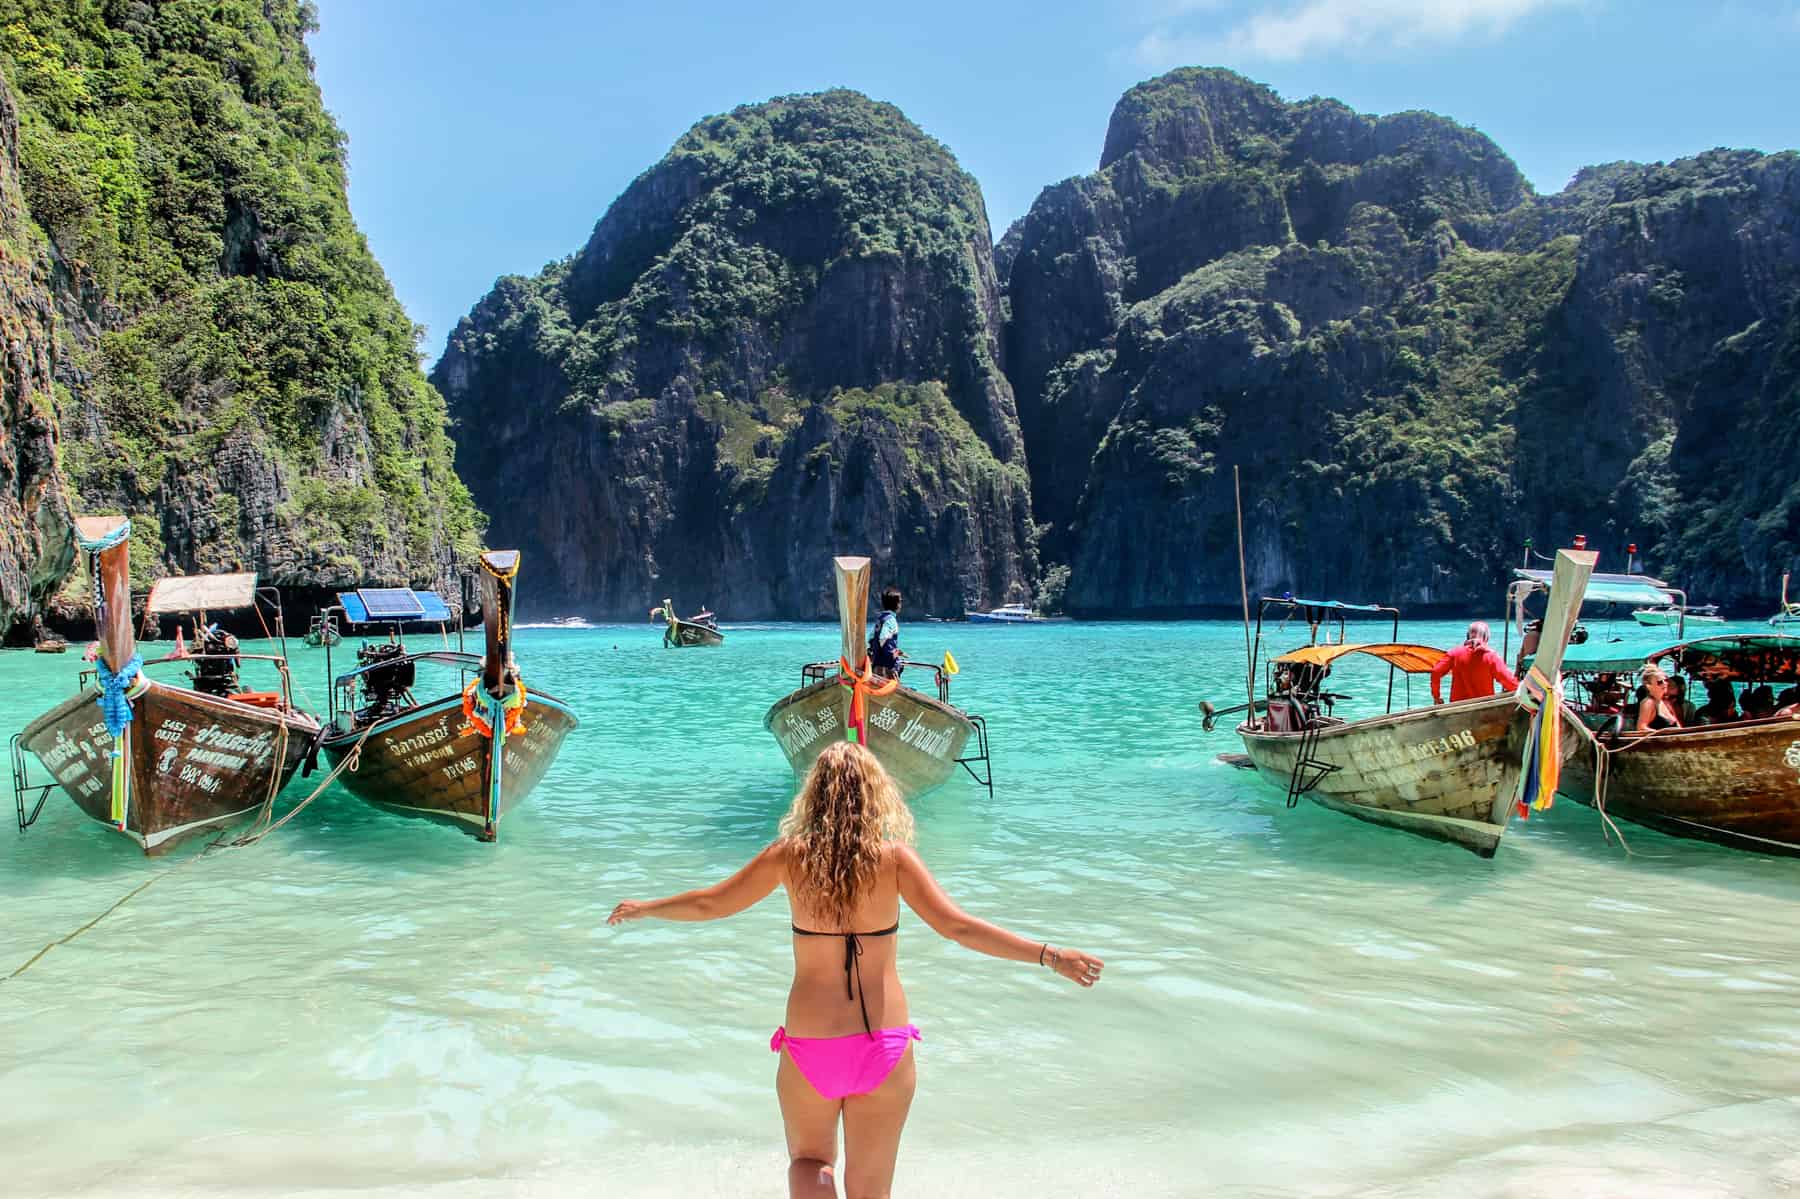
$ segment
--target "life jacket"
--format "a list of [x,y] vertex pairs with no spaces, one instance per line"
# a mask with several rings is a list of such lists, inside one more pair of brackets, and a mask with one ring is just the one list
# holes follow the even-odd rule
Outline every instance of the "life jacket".
[[897,677],[900,670],[898,643],[898,617],[891,611],[883,610],[879,616],[867,648],[869,660],[875,672],[887,677]]

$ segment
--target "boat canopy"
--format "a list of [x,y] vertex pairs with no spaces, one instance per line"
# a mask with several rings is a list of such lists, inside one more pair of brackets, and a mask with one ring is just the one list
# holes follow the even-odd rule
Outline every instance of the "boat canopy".
[[1325,644],[1308,646],[1282,655],[1273,660],[1278,664],[1303,664],[1325,666],[1346,655],[1359,653],[1374,657],[1409,674],[1428,673],[1443,656],[1445,651],[1423,645],[1403,643],[1381,643],[1377,644]]
[[[1662,580],[1642,575],[1594,573],[1586,589],[1583,604],[1613,603],[1638,607],[1682,604],[1684,596]],[[1548,591],[1553,577],[1550,570],[1517,568],[1514,572],[1515,578],[1537,584],[1539,589]]]
[[[1565,651],[1560,671],[1565,674],[1594,674],[1603,673],[1628,674],[1640,670],[1665,644],[1661,638],[1640,636],[1631,638],[1607,640],[1591,637],[1583,643],[1570,642]],[[1527,658],[1526,665],[1531,665],[1535,658]]]
[[1290,596],[1272,597],[1266,596],[1261,598],[1265,604],[1282,603],[1300,607],[1357,612],[1368,612],[1375,613],[1392,611],[1392,609],[1376,604],[1359,604],[1333,600],[1314,600]]
[[249,608],[256,603],[258,575],[254,571],[210,575],[168,577],[153,583],[147,602],[147,613],[159,615],[209,611],[228,611]]
[[1800,683],[1800,637],[1758,633],[1717,636],[1688,641],[1653,652],[1650,658],[1671,660],[1676,670],[1705,681],[1772,683]]
[[355,625],[361,624],[448,623],[454,619],[445,600],[435,593],[404,588],[365,588],[350,592],[338,593],[337,599],[344,610],[346,622]]

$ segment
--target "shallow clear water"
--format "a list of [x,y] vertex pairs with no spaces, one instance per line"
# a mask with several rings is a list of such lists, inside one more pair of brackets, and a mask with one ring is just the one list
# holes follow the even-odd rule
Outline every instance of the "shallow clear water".
[[[1243,631],[1228,623],[986,627],[908,623],[905,644],[917,658],[956,653],[958,702],[987,716],[994,742],[996,794],[959,780],[916,803],[921,850],[953,897],[1028,936],[1070,942],[1108,960],[1103,984],[1085,993],[1039,970],[971,955],[902,916],[903,974],[921,1027],[920,1088],[903,1146],[896,1195],[1748,1195],[1800,1190],[1800,865],[1624,828],[1634,854],[1606,843],[1593,812],[1568,802],[1511,830],[1494,860],[1324,812],[1215,761],[1237,738],[1200,732],[1196,701],[1243,702]],[[784,1163],[767,1041],[786,997],[788,941],[779,897],[725,923],[605,927],[612,903],[721,878],[770,838],[792,783],[760,716],[837,638],[829,626],[728,626],[724,649],[666,652],[648,626],[524,630],[518,651],[531,683],[571,701],[585,722],[497,847],[369,808],[335,789],[258,847],[148,861],[55,795],[27,835],[0,828],[0,976],[153,878],[131,901],[0,988],[0,1131],[8,1194],[780,1196]],[[70,688],[75,659],[0,654],[0,730],[10,734]],[[1332,681],[1378,708],[1385,676],[1341,667]],[[323,653],[293,646],[297,675],[322,700]],[[1401,636],[1445,645],[1460,628],[1422,623]]]

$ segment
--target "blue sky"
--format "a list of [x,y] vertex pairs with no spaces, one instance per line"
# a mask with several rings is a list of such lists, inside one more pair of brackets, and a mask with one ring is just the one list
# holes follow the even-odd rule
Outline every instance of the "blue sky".
[[322,30],[311,39],[325,102],[350,137],[351,207],[413,319],[430,327],[422,346],[430,363],[457,322],[503,273],[529,273],[579,248],[608,204],[698,118],[776,95],[847,85],[894,104],[951,150],[982,186],[997,238],[1047,184],[1095,169],[1112,104],[1130,85],[1179,65],[1227,65],[1295,99],[1328,94],[1368,113],[1427,108],[1484,130],[1509,152],[1540,191],[1558,191],[1579,166],[1620,159],[1667,160],[1720,144],[1770,150],[1800,147],[1800,0],[1149,0],[1004,2],[913,0],[907,4],[565,0],[317,0]]

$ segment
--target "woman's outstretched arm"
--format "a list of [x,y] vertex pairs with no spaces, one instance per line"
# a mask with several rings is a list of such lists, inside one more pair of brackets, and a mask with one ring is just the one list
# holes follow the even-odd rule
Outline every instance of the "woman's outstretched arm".
[[897,846],[900,894],[910,908],[938,934],[978,952],[1008,960],[1039,963],[1084,986],[1092,986],[1099,978],[1104,962],[1080,951],[1027,939],[965,912],[948,897],[911,846]]
[[785,857],[785,843],[778,841],[768,846],[730,877],[712,886],[650,901],[626,900],[620,902],[608,918],[609,926],[646,917],[677,921],[695,922],[722,918],[734,915],[768,896],[781,883]]

